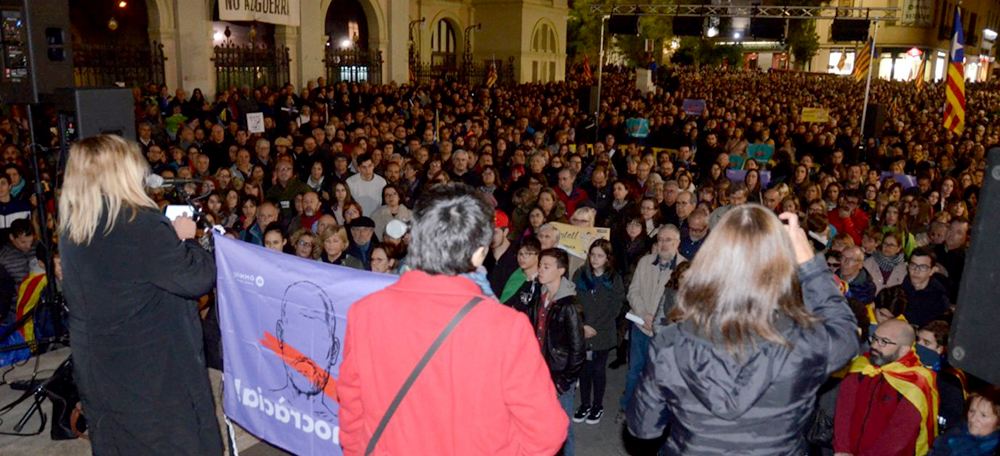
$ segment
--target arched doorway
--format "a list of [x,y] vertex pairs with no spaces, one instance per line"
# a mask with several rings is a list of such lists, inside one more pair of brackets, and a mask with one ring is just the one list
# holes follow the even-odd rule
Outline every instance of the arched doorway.
[[532,34],[531,44],[532,58],[532,82],[550,82],[555,80],[556,76],[556,68],[558,57],[558,40],[555,27],[547,21],[540,21],[535,27]]
[[431,29],[431,63],[433,67],[443,67],[451,69],[457,68],[458,43],[456,37],[456,26],[450,20],[442,18],[435,23]]
[[89,0],[69,0],[70,31],[73,45],[74,75],[75,84],[79,87],[131,86],[164,83],[164,61],[162,47],[159,43],[151,42],[149,34],[150,22],[150,13],[146,0],[127,0],[96,2]]
[[232,88],[256,88],[262,86],[277,88],[282,86],[290,81],[290,63],[289,50],[285,47],[276,46],[275,35],[276,25],[267,23],[242,21],[224,21],[220,19],[218,1],[214,1],[212,12],[212,37],[214,49],[213,61],[216,72],[216,90],[223,91]]
[[328,81],[333,82],[343,81],[381,83],[382,59],[378,45],[379,39],[378,20],[371,4],[366,0],[334,0],[327,6],[324,29],[326,37],[325,61]]

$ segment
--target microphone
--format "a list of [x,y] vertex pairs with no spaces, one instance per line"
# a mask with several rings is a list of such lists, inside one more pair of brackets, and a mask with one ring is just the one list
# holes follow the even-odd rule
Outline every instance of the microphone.
[[156,174],[151,174],[145,177],[145,185],[149,188],[160,188],[169,187],[191,183],[201,183],[202,179],[165,178]]

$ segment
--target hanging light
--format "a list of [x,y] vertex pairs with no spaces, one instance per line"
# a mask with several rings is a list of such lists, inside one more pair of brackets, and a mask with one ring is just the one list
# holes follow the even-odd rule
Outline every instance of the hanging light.
[[109,29],[113,31],[117,30],[117,29],[119,25],[117,21],[113,16],[108,22],[107,25]]
[[127,2],[123,0],[124,1],[120,1],[118,5],[120,9],[121,8],[125,8],[127,6]]

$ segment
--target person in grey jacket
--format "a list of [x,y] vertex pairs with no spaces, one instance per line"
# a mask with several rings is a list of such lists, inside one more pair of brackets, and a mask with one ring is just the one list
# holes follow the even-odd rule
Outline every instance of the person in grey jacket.
[[661,455],[713,455],[735,452],[742,455],[803,455],[808,450],[804,436],[815,402],[816,392],[830,374],[844,366],[858,352],[857,322],[821,256],[815,256],[795,214],[781,214],[786,226],[764,206],[752,204],[733,208],[723,217],[691,266],[689,276],[677,294],[677,302],[669,314],[671,325],[656,334],[650,346],[650,358],[627,414],[628,433],[640,439],[658,439],[669,424],[672,428]]

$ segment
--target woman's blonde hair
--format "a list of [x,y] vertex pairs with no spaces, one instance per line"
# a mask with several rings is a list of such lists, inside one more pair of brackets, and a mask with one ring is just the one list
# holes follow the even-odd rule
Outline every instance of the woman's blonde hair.
[[103,233],[108,234],[113,228],[124,204],[132,210],[129,221],[134,220],[139,207],[158,209],[158,205],[145,193],[144,180],[150,168],[137,143],[112,135],[101,135],[80,140],[71,147],[66,167],[59,208],[61,219],[60,232],[76,244],[89,244],[96,232],[103,213],[108,213]]
[[692,263],[687,279],[678,292],[676,304],[668,316],[672,322],[690,321],[700,333],[715,342],[722,341],[731,355],[738,357],[746,353],[748,346],[755,347],[757,338],[785,345],[789,342],[779,333],[774,324],[779,315],[783,314],[803,327],[809,328],[817,320],[803,305],[797,273],[798,264],[789,238],[781,222],[769,209],[757,204],[746,204],[729,210],[707,238]]

